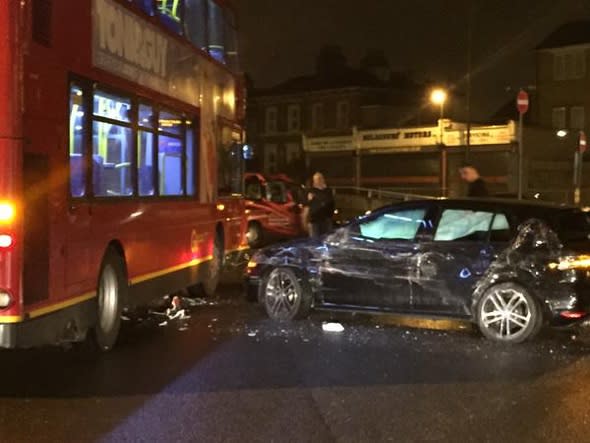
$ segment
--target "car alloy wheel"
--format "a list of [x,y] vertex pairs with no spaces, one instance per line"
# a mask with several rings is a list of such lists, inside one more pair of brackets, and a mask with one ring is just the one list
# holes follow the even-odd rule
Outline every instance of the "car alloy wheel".
[[478,322],[480,329],[485,336],[498,341],[518,343],[527,340],[537,333],[540,327],[540,314],[535,300],[529,295],[525,289],[515,284],[507,283],[490,288],[483,296],[479,303]]
[[266,280],[264,291],[264,301],[266,310],[270,318],[277,320],[291,320],[298,316],[303,295],[301,286],[295,274],[290,269],[277,268],[272,271]]

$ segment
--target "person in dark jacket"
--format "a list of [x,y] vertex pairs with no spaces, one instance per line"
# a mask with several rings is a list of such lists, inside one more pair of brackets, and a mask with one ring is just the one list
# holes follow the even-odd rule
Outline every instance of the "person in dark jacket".
[[459,170],[461,179],[468,183],[468,188],[467,197],[478,197],[482,198],[490,196],[485,182],[481,177],[476,167],[472,164],[468,163],[464,163]]
[[332,220],[335,208],[333,192],[327,185],[323,174],[318,172],[313,175],[312,186],[308,193],[306,205],[306,216],[309,227],[309,235],[313,238],[317,238],[332,231]]

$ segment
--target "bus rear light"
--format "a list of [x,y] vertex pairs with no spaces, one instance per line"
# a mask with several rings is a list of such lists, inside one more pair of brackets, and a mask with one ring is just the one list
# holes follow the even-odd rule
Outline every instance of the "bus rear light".
[[13,246],[14,242],[12,236],[7,234],[1,234],[0,237],[0,249],[7,249]]
[[4,201],[0,201],[0,223],[4,224],[8,224],[14,221],[15,216],[16,212],[15,207],[12,203]]
[[0,290],[0,309],[4,309],[9,307],[12,303],[12,299],[11,295],[7,292],[2,290]]

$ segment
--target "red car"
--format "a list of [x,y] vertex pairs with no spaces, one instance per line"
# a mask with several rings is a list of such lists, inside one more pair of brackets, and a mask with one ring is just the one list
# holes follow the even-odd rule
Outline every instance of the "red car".
[[272,239],[291,238],[301,236],[304,232],[301,221],[301,207],[300,203],[303,192],[303,186],[299,185],[284,175],[268,177],[258,173],[246,173],[245,178],[245,187],[246,207],[248,215],[248,240],[251,247],[258,247],[266,241]]

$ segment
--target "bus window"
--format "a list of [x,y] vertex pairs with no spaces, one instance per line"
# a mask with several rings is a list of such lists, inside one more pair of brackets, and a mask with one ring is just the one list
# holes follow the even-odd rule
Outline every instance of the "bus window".
[[133,192],[131,169],[132,137],[132,129],[110,123],[95,121],[93,125],[93,187],[95,196],[104,197],[131,196]]
[[132,130],[129,126],[131,105],[131,99],[97,90],[94,94],[93,101],[94,120],[93,125],[93,185],[94,195],[100,197],[106,197],[129,196],[133,195],[132,175],[131,170],[133,146],[133,139]]
[[154,5],[154,1],[152,0],[129,0],[133,3],[138,6],[138,7],[149,15],[153,15],[154,13],[153,7]]
[[184,121],[179,115],[173,114],[165,111],[161,111],[159,115],[159,130],[168,133],[178,135],[182,135],[184,127]]
[[217,3],[212,0],[209,0],[209,14],[208,29],[209,33],[208,38],[208,52],[213,58],[222,63],[225,63],[225,52],[224,29],[225,25],[224,20],[223,10]]
[[186,187],[187,195],[192,196],[196,195],[196,189],[195,185],[196,181],[195,173],[196,159],[196,152],[199,152],[195,145],[195,129],[190,122],[187,122],[186,139],[186,173]]
[[157,7],[160,20],[164,25],[175,33],[182,34],[182,22],[184,2],[180,0],[157,0]]
[[152,107],[148,105],[140,104],[139,107],[138,122],[139,126],[147,128],[154,128],[154,112]]
[[235,22],[235,19],[232,12],[228,10],[225,16],[224,45],[225,43],[225,61],[228,67],[235,72],[239,71],[238,47],[237,40],[237,34]]
[[185,0],[185,34],[192,43],[197,47],[203,49],[207,49],[208,44],[207,39],[206,27],[207,19],[207,0]]
[[178,138],[165,135],[159,135],[158,140],[159,184],[160,195],[165,196],[180,196],[184,194],[182,165],[183,159],[183,146],[182,141]]
[[70,170],[70,191],[72,197],[84,197],[86,193],[86,166],[84,136],[84,128],[86,119],[83,108],[83,91],[80,87],[73,85],[70,89],[70,106],[69,129],[69,148]]
[[155,194],[153,161],[154,135],[150,132],[140,130],[138,133],[138,153],[137,164],[138,190],[140,196],[152,196]]
[[94,95],[94,116],[103,117],[124,122],[130,122],[130,116],[131,102],[129,98],[124,98],[100,91],[96,91]]

